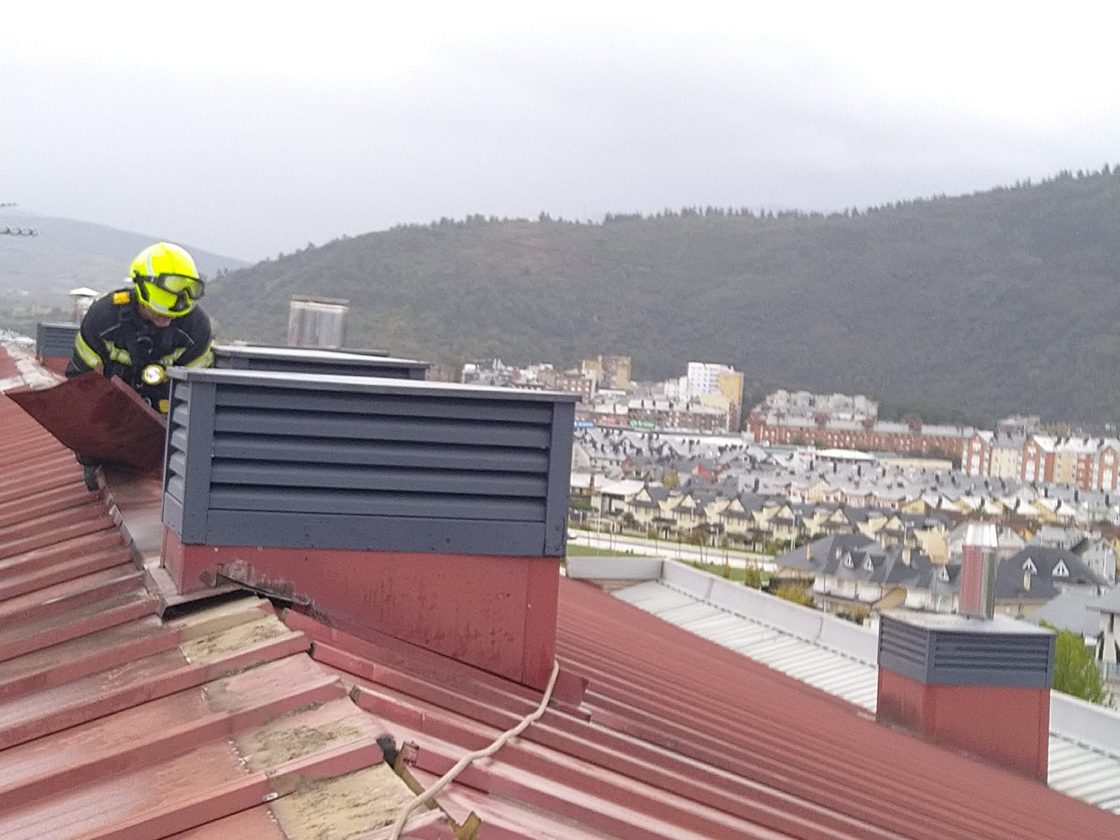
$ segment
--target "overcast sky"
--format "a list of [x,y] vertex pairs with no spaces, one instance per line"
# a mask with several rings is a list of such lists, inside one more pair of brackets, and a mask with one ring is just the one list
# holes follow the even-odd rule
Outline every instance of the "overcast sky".
[[38,0],[6,5],[0,19],[0,199],[37,213],[98,222],[252,260],[398,224],[471,214],[599,219],[606,213],[711,205],[831,210],[941,193],[958,194],[1120,160],[1120,3],[860,3],[655,3],[319,2],[64,3]]

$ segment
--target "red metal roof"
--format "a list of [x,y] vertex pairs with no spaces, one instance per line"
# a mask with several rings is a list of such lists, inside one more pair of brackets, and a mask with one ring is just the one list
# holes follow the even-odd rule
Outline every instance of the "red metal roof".
[[[158,484],[135,478],[100,493],[87,493],[74,458],[4,396],[0,398],[0,640],[0,838],[380,838],[411,794],[383,761],[378,735],[391,734],[419,782],[430,783],[467,751],[484,746],[537,707],[540,694],[469,666],[386,637],[375,641],[355,639],[296,612],[277,613],[255,596],[161,617],[158,575],[144,565],[159,513]],[[493,756],[470,765],[438,800],[459,824],[473,811],[482,819],[481,838],[847,838],[872,839],[1120,837],[1120,819],[1018,776],[877,724],[859,710],[581,584],[564,579],[560,588],[558,645],[561,679],[546,714]],[[420,812],[409,822],[405,837],[451,837],[440,811]]]
[[88,492],[75,458],[4,395],[0,400],[0,607],[0,835],[6,840],[83,837],[126,840],[184,836],[291,838],[316,836],[312,822],[333,829],[361,819],[368,828],[388,823],[412,794],[385,763],[377,740],[385,725],[350,701],[342,681],[308,657],[309,639],[281,623],[269,603],[254,596],[194,610],[178,618],[160,618],[159,590],[125,533],[146,534],[159,505],[158,479],[117,488],[128,522],[111,491]]

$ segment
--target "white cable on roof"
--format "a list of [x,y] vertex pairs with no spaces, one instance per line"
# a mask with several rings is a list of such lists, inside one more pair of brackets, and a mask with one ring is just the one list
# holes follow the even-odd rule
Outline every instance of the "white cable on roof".
[[439,779],[409,802],[398,815],[389,834],[389,840],[398,840],[410,815],[418,806],[437,795],[467,767],[477,759],[491,756],[512,738],[519,734],[544,713],[550,700],[559,672],[559,663],[554,659],[553,668],[539,706],[512,728],[503,733],[487,747],[464,755],[458,762]]

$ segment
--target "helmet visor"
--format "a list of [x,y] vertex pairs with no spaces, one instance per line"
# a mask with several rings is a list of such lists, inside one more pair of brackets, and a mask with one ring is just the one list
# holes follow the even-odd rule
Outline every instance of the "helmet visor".
[[194,309],[195,302],[193,298],[184,291],[176,293],[166,289],[155,282],[153,277],[137,283],[140,298],[143,305],[160,315],[173,318],[185,315]]
[[185,296],[193,300],[199,300],[204,294],[204,282],[200,279],[183,275],[167,274],[162,274],[149,279],[156,286],[178,296]]

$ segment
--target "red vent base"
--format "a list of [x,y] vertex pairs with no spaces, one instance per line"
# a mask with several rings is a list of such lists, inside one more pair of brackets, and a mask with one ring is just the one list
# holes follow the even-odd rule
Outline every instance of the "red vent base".
[[1045,783],[1048,771],[1050,690],[1042,688],[959,685],[928,685],[880,666],[878,674],[878,694],[877,717],[880,722],[900,725],[939,743],[955,747],[990,760]]
[[483,669],[539,690],[547,686],[555,651],[560,558],[381,552],[225,546],[184,545],[173,532],[164,530],[162,560],[180,594],[204,590],[212,583],[227,583],[222,575],[278,594],[330,624],[356,636],[372,631],[383,633]]

